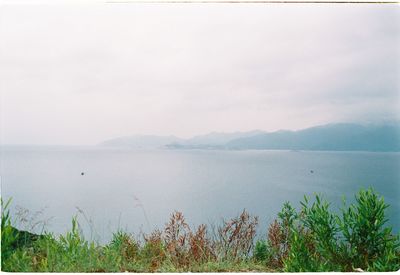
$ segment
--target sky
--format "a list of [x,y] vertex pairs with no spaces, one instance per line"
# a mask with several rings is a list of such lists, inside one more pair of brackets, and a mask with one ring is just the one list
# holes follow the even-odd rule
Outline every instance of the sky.
[[400,10],[398,5],[282,4],[119,4],[64,5],[3,5],[0,9],[0,144],[51,144],[84,145],[96,144],[110,138],[140,134],[163,135],[174,135],[185,138],[214,131],[225,132],[259,130],[301,129],[317,125],[340,122],[371,123],[399,121],[400,99]]

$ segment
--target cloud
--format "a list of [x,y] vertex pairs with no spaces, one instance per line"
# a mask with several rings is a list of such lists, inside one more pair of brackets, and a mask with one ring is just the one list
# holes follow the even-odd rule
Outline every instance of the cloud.
[[7,6],[2,9],[0,29],[0,76],[2,80],[1,143],[40,143],[93,144],[110,137],[137,134],[173,134],[184,137],[214,131],[298,129],[324,123],[343,121],[361,122],[395,120],[399,118],[399,77],[400,37],[399,10],[389,6],[347,5],[323,5],[189,4],[129,4],[87,6]]

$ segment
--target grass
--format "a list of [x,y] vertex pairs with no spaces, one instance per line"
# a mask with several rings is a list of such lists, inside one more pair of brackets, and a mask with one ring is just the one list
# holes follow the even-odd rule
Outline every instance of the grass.
[[349,206],[344,205],[340,214],[333,213],[329,210],[330,204],[317,196],[312,204],[305,197],[300,210],[296,210],[289,203],[285,203],[282,209],[261,240],[255,241],[258,218],[251,215],[245,210],[238,216],[224,221],[212,231],[205,223],[195,228],[190,228],[181,212],[174,212],[163,229],[153,231],[139,239],[127,232],[119,231],[114,234],[112,239],[106,246],[85,240],[80,232],[77,220],[73,217],[71,230],[65,234],[57,237],[49,233],[38,235],[16,229],[12,226],[9,210],[10,201],[2,203],[1,228],[1,267],[3,271],[16,272],[244,272],[351,271],[362,269],[366,271],[398,271],[400,266],[399,236],[393,234],[390,227],[386,227],[385,211],[388,206],[384,202],[372,189],[360,191],[356,196],[356,202]]

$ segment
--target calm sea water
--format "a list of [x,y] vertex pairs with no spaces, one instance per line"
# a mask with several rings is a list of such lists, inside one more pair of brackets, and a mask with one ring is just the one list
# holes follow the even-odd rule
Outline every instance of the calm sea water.
[[263,235],[269,223],[273,220],[285,201],[291,201],[297,208],[304,195],[322,194],[331,201],[334,208],[340,204],[344,195],[349,203],[360,188],[374,187],[391,206],[388,211],[390,222],[397,233],[400,228],[400,153],[272,151],[156,150],[133,150],[92,147],[1,147],[1,185],[3,198],[13,197],[12,210],[14,214],[22,208],[29,209],[33,221],[14,221],[22,227],[27,227],[37,221],[49,220],[46,230],[58,234],[70,229],[72,216],[77,215],[84,232],[90,238],[106,242],[117,229],[124,229],[137,233],[163,227],[173,210],[182,211],[190,225],[198,225],[202,223],[217,224],[224,218],[235,216],[245,209],[260,218],[259,232]]

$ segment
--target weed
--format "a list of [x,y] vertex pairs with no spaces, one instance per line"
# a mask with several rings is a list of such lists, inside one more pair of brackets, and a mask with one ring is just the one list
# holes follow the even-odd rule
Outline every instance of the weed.
[[[400,269],[400,243],[399,236],[393,234],[390,227],[386,227],[385,209],[389,206],[371,189],[360,191],[355,198],[355,202],[349,206],[344,205],[339,214],[330,210],[330,204],[318,195],[312,203],[305,197],[299,212],[286,202],[276,218],[270,225],[264,240],[254,241],[258,219],[244,210],[240,215],[223,223],[209,232],[207,226],[202,224],[192,231],[181,212],[173,212],[163,231],[156,230],[147,235],[143,235],[143,240],[139,241],[131,234],[121,231],[116,232],[109,244],[104,246],[85,240],[75,216],[72,220],[72,227],[70,231],[58,237],[47,233],[40,236],[13,228],[9,211],[10,199],[5,203],[1,202],[1,266],[3,271],[34,272],[215,272],[287,271],[291,272],[308,271],[352,271],[356,270],[375,271],[395,271]],[[20,210],[26,217],[28,212]]]
[[166,259],[167,255],[166,253],[165,246],[162,240],[162,232],[158,230],[154,230],[150,235],[144,236],[145,242],[143,247],[140,252],[140,256],[142,260],[145,264],[149,266],[149,270],[152,272],[156,271],[162,264]]
[[110,247],[118,252],[122,257],[128,261],[132,261],[138,257],[140,248],[138,243],[131,235],[127,233],[122,231],[118,231],[118,232],[113,234],[113,237],[110,243]]
[[218,232],[220,252],[221,258],[224,259],[237,260],[248,256],[253,246],[253,242],[256,232],[256,228],[258,224],[258,217],[254,217],[249,214],[246,210],[244,210],[239,216],[228,221],[224,221],[222,226],[218,228]]
[[194,262],[201,263],[216,259],[216,255],[214,254],[212,242],[207,235],[207,227],[205,224],[201,224],[194,233],[190,232],[189,237],[189,243],[190,247],[189,250],[189,254],[191,258]]
[[176,211],[171,215],[169,223],[167,223],[164,232],[164,239],[165,243],[168,253],[172,260],[178,267],[183,266],[187,266],[189,263],[189,236],[191,233],[190,227],[188,226],[182,213]]

